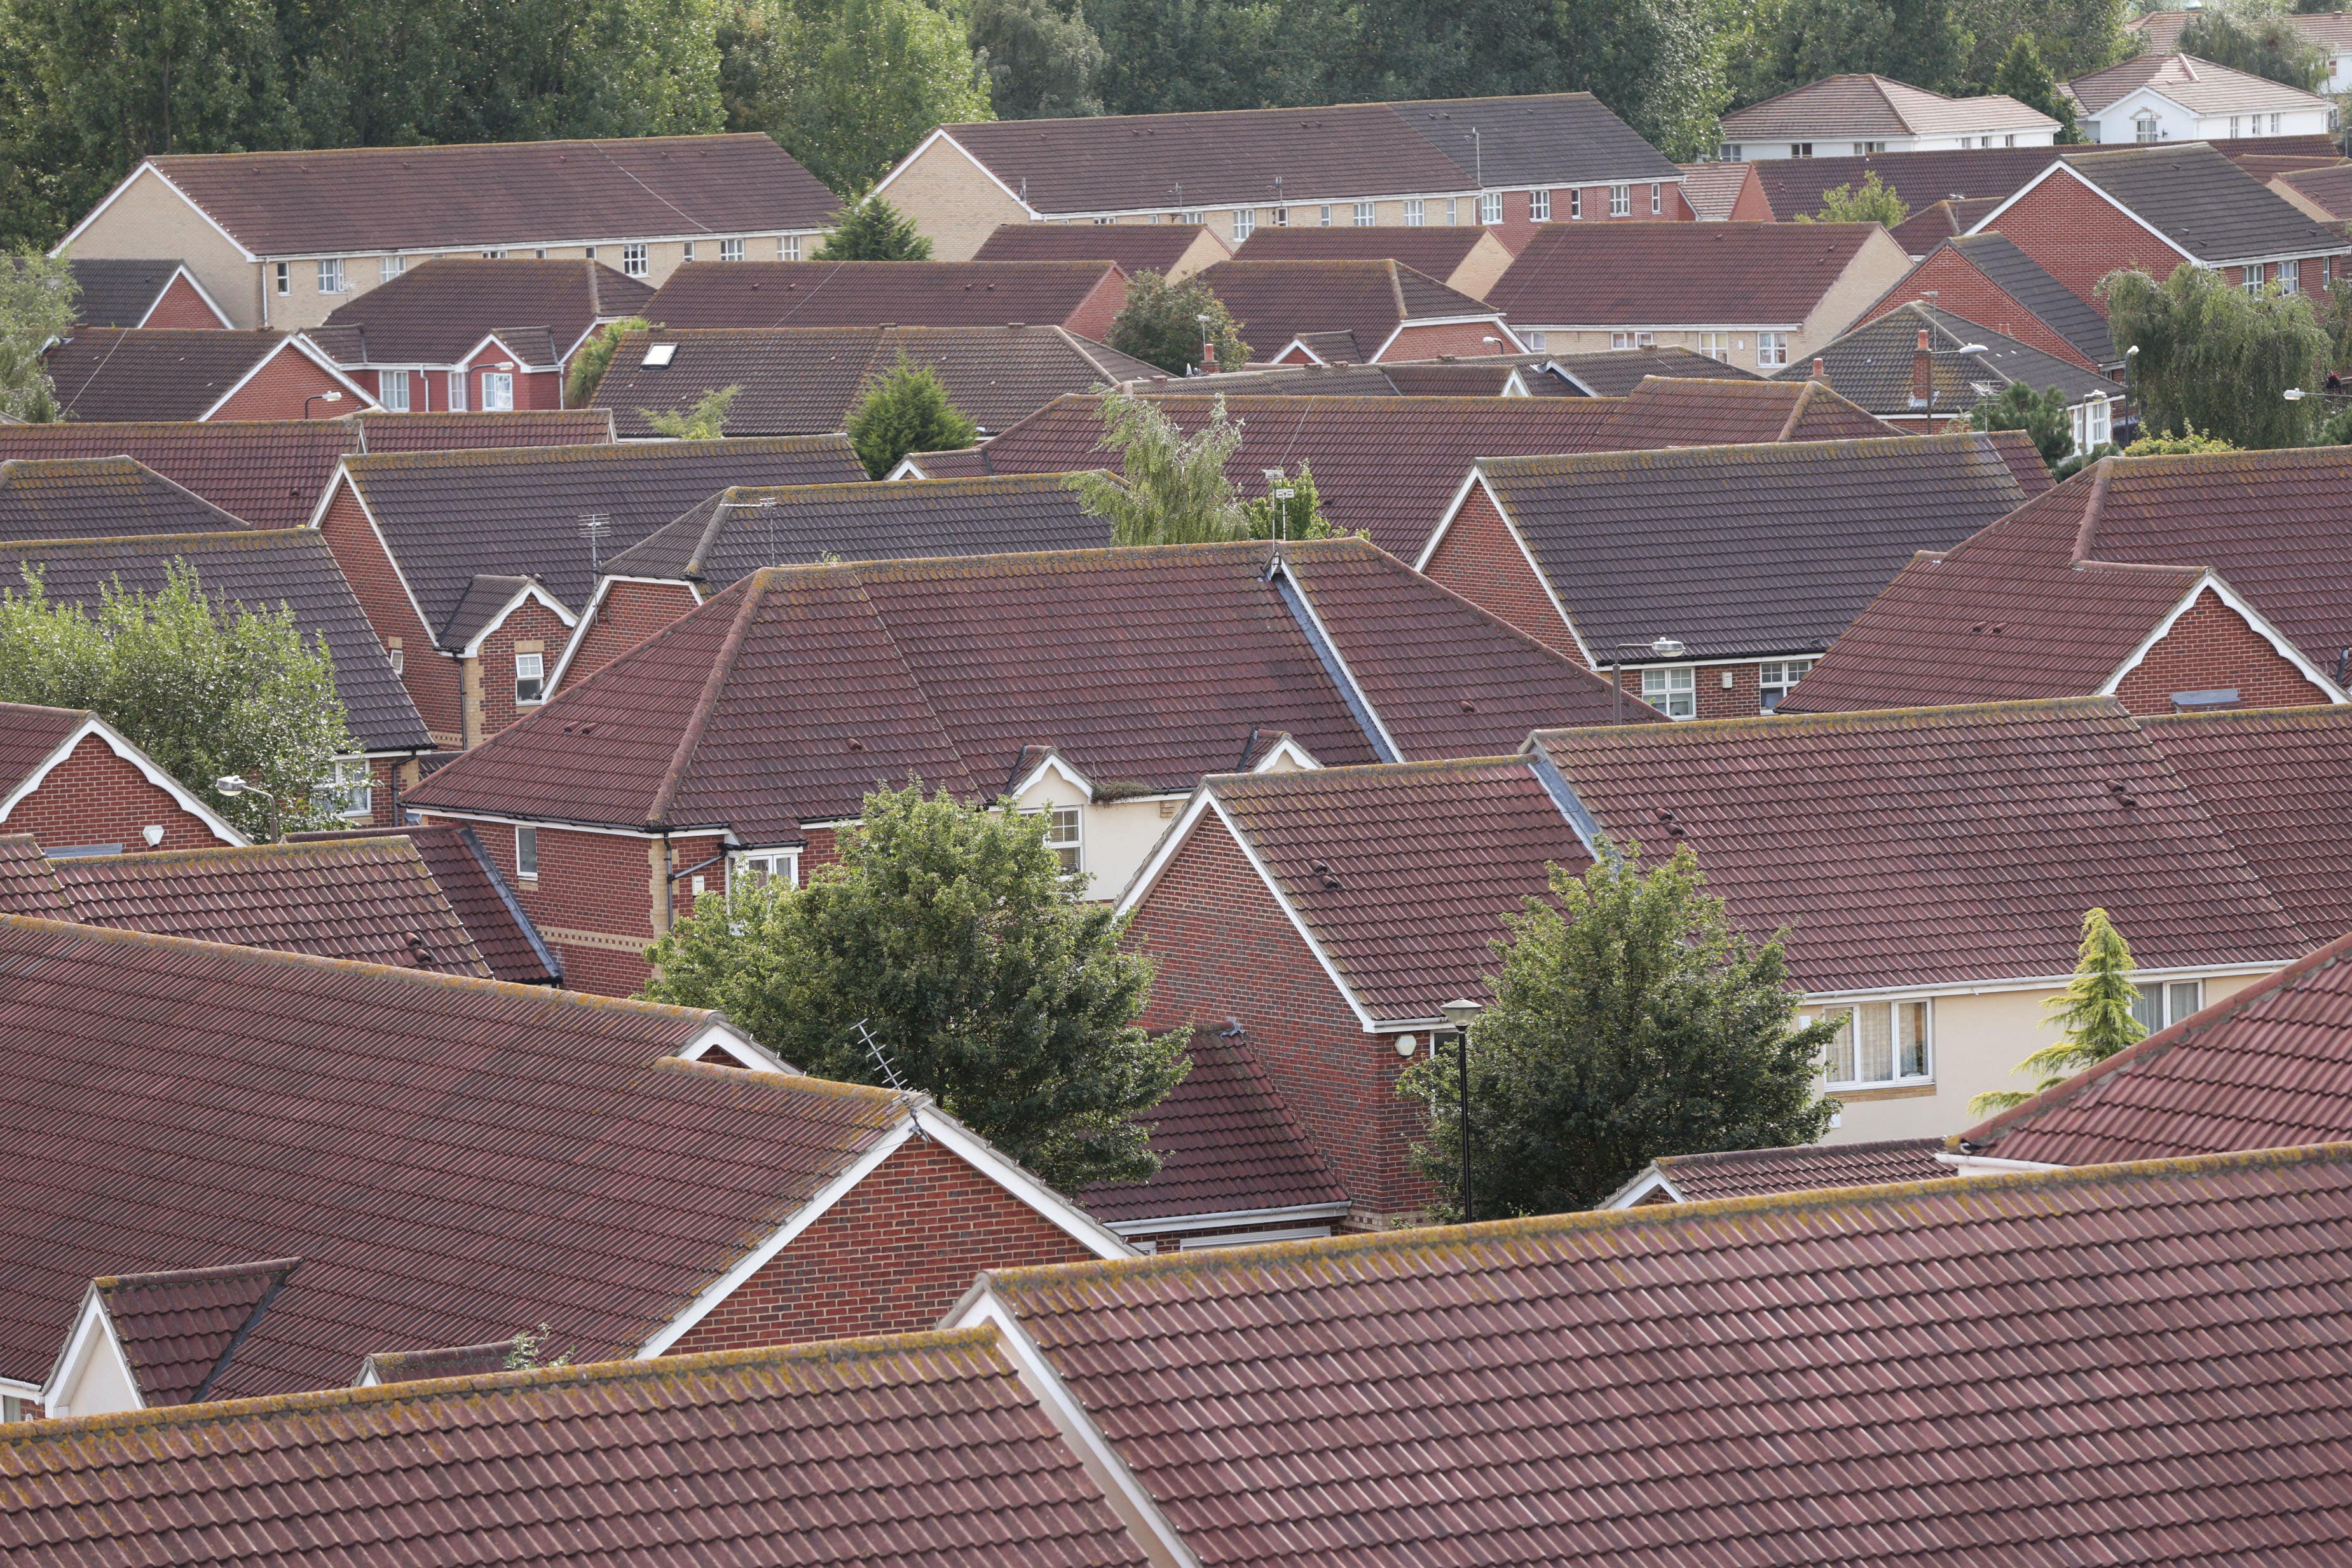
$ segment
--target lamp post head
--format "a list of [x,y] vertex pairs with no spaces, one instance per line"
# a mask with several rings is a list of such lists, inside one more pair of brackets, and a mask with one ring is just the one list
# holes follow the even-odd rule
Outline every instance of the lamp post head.
[[2306,395],[2305,392],[2299,388],[2290,388],[2284,390],[2282,395],[2285,401],[2295,402],[2303,400]]
[[241,775],[229,775],[217,778],[215,781],[215,786],[223,795],[236,796],[255,792],[253,789]]
[[1465,998],[1454,1000],[1441,1005],[1440,1010],[1457,1030],[1467,1030],[1483,1010],[1483,1003]]
[[341,400],[342,394],[340,391],[331,391],[320,395],[321,400],[330,402],[337,402]]
[[1686,645],[1680,640],[1662,635],[1649,645],[1649,651],[1660,658],[1675,658],[1682,656],[1686,651]]
[[2139,345],[2132,345],[2126,350],[2125,358],[2128,360],[2137,356],[2140,350]]

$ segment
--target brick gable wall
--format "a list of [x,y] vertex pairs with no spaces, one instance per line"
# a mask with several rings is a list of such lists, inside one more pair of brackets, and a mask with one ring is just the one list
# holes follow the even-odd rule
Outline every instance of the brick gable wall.
[[338,403],[309,402],[310,417],[327,417],[353,411],[352,395],[321,367],[291,347],[281,350],[209,418],[215,420],[299,420],[306,417],[306,401],[314,394],[341,392]]
[[1423,570],[1431,579],[1567,657],[1583,662],[1571,631],[1551,601],[1538,573],[1509,532],[1497,507],[1484,489],[1473,488]]
[[542,681],[552,672],[572,629],[543,604],[533,599],[516,608],[483,639],[475,662],[478,667],[479,705],[470,736],[471,744],[479,744],[541,705],[519,707],[516,699],[516,657],[520,653],[535,652],[541,654]]
[[538,878],[521,878],[516,862],[515,828],[506,823],[480,822],[470,824],[541,935],[562,956],[566,988],[607,996],[632,996],[652,974],[641,953],[655,937],[655,858],[659,852],[658,841],[541,826],[537,831]]
[[2099,367],[1958,252],[1948,247],[1935,251],[1865,313],[1859,325],[1878,319],[1908,303],[1924,300],[1927,289],[1937,291],[1936,306],[1993,331],[2016,339],[2086,370],[2096,371]]
[[0,831],[33,833],[47,849],[119,843],[126,852],[148,850],[142,829],[160,823],[165,831],[158,848],[171,850],[218,847],[224,842],[200,818],[185,810],[167,791],[150,782],[136,766],[116,754],[100,736],[87,736],[43,780],[39,787],[0,819]]
[[2115,695],[2133,713],[2161,714],[2176,711],[2170,695],[2176,692],[2238,688],[2238,706],[2250,708],[2316,705],[2328,701],[2328,697],[2240,614],[2209,589],[2178,619],[2165,636],[2121,681]]
[[668,1353],[677,1354],[803,1341],[922,1331],[933,1327],[982,1270],[1085,1260],[1094,1254],[1010,1193],[934,1141],[906,1143],[685,1335]]
[[[514,371],[513,407],[516,412],[562,408],[562,371],[526,371],[519,367]],[[480,410],[485,404],[481,373],[502,363],[515,363],[512,354],[494,343],[469,360],[463,368],[467,377],[468,407]]]
[[1107,274],[1089,292],[1072,314],[1062,325],[1076,335],[1098,342],[1107,341],[1115,318],[1124,303],[1127,283],[1122,275]]
[[622,653],[691,612],[697,604],[691,590],[682,583],[615,582],[608,589],[562,674],[567,687],[587,677]]
[[1377,344],[1366,347],[1379,350],[1377,357],[1380,361],[1428,360],[1443,355],[1479,356],[1506,351],[1507,346],[1484,341],[1488,338],[1501,339],[1504,331],[1494,322],[1477,321],[1428,326],[1405,326],[1383,350]]
[[[2179,253],[2102,195],[2063,173],[2051,175],[2001,213],[1994,227],[2071,290],[2105,313],[2095,291],[2101,277],[2116,269],[2137,268],[2161,281],[2185,262]],[[1958,308],[1939,299],[1946,308]]]
[[1259,1051],[1266,1074],[1320,1154],[1335,1169],[1362,1223],[1411,1213],[1429,1202],[1432,1189],[1407,1166],[1407,1149],[1423,1130],[1425,1113],[1394,1093],[1402,1066],[1391,1035],[1368,1033],[1220,821],[1203,819],[1135,912],[1129,941],[1160,963],[1146,1025],[1161,1030],[1190,1022],[1211,1029],[1238,1019]]
[[457,663],[437,653],[433,632],[423,623],[349,481],[340,476],[320,521],[320,532],[382,643],[402,653],[404,685],[436,744],[454,747],[465,745],[462,680]]
[[224,327],[222,319],[206,302],[187,277],[175,275],[170,284],[153,305],[141,326],[151,329],[218,329]]

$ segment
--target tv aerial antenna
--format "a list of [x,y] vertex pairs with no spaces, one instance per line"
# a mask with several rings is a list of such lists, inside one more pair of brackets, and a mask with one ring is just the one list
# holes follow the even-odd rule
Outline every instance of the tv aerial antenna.
[[919,1097],[915,1090],[903,1079],[887,1053],[867,1027],[867,1019],[862,1019],[852,1026],[852,1032],[890,1088],[907,1097],[909,1116],[917,1134],[928,1143],[928,1134],[921,1126],[917,1107]]

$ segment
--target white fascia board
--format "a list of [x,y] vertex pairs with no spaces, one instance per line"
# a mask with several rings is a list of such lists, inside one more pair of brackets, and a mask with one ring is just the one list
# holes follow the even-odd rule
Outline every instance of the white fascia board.
[[1277,763],[1286,759],[1296,764],[1300,770],[1318,770],[1324,766],[1292,737],[1286,735],[1248,769],[1254,773],[1272,772]]
[[376,400],[350,378],[302,333],[296,330],[284,339],[196,417],[196,422],[205,422],[280,355],[290,349],[308,359],[354,398],[358,412],[378,409]]
[[1477,315],[1405,319],[1401,321],[1370,357],[1370,363],[1378,364],[1399,336],[1407,329],[1461,324],[1486,324],[1494,327],[1506,347],[1496,352],[1528,352],[1525,345],[1511,330],[1500,315]]
[[[2075,976],[2072,971],[2034,976],[1990,977],[1966,980],[1927,982],[1915,985],[1829,990],[1804,990],[1798,1004],[1801,1009],[1816,1009],[1877,1000],[1950,997],[2064,989]],[[2159,983],[2173,979],[2268,976],[2305,955],[2300,949],[2284,952],[2275,958],[2237,962],[2135,968],[2130,976],[2137,982]]]
[[954,1118],[937,1109],[928,1097],[918,1097],[910,1111],[910,1124],[1021,1201],[1051,1224],[1102,1260],[1139,1256],[1121,1238]]
[[488,812],[475,809],[448,809],[427,805],[414,805],[411,809],[428,816],[446,820],[491,823],[503,826],[520,826],[654,841],[717,836],[734,845],[738,843],[730,825],[718,824],[676,828],[664,831],[571,821],[549,817],[534,817]]
[[1411,760],[1396,741],[1360,681],[1355,676],[1343,651],[1330,633],[1305,581],[1292,570],[1287,560],[1277,557],[1274,566],[1287,581],[1297,602],[1312,624],[1313,635],[1328,651],[1340,678],[1377,732],[1377,742],[1388,749],[1389,758],[1400,762]]
[[875,185],[871,193],[878,195],[935,143],[944,141],[1034,221],[1043,215],[1022,198],[1019,193],[1008,185],[981,160],[949,135],[946,126],[936,129]]
[[[1754,324],[1724,321],[1664,322],[1538,323],[1522,321],[1516,329],[1521,332],[1622,332],[1628,331],[1678,332],[1714,331],[1749,334],[1776,331],[1801,332],[1805,329],[1803,320]],[[1612,350],[1598,350],[1588,352],[1601,353]]]
[[65,1390],[76,1384],[93,1356],[110,1355],[116,1362],[124,1385],[131,1391],[133,1410],[146,1408],[136,1377],[94,1283],[87,1288],[83,1303],[67,1340],[37,1395],[46,1416],[55,1418],[82,1413],[56,1407]]
[[2048,1163],[2002,1159],[1988,1156],[1937,1152],[1930,1156],[1936,1162],[1951,1167],[1956,1176],[1981,1176],[2029,1172],[2044,1172],[2063,1170],[2070,1167]]
[[232,329],[233,324],[194,273],[183,263],[176,266],[173,273],[158,293],[136,326],[144,329],[153,311],[176,281],[184,278],[207,308],[213,312],[223,329]]
[[723,1017],[718,1017],[703,1032],[675,1052],[678,1059],[691,1062],[721,1058],[720,1064],[767,1073],[804,1076],[743,1033]]
[[1672,1183],[1666,1174],[1653,1163],[1596,1207],[1600,1209],[1622,1209],[1637,1206],[1653,1194],[1663,1191],[1674,1204],[1688,1201]]
[[1317,365],[1324,365],[1328,363],[1299,337],[1295,337],[1265,363],[1278,364],[1295,350],[1307,356],[1307,362]]
[[517,591],[456,653],[460,658],[477,657],[485,640],[524,603],[535,600],[551,611],[569,628],[577,627],[580,618],[558,601],[534,580]]
[[[512,358],[518,372],[543,373],[562,369],[561,364],[546,365],[532,365],[494,331],[487,334],[464,355],[450,363],[449,369],[478,369],[473,359],[493,343]],[[479,412],[503,412],[499,411],[475,411]]]
[[1473,489],[1483,486],[1483,475],[1477,461],[1474,460],[1465,479],[1442,514],[1430,537],[1411,564],[1417,572],[1424,572],[1429,562],[1455,519]]
[[1109,1222],[1108,1228],[1120,1235],[1154,1234],[1182,1229],[1221,1228],[1242,1222],[1272,1223],[1342,1218],[1351,1210],[1352,1205],[1345,1200],[1337,1202],[1270,1208],[1251,1208]]
[[942,1324],[941,1328],[993,1328],[1003,1350],[1045,1416],[1082,1464],[1153,1568],[1202,1568],[1199,1561],[1075,1395],[1069,1389],[984,1273]]
[[909,454],[901,458],[896,467],[885,476],[883,482],[894,482],[912,480],[919,481],[929,478],[914,461],[914,455]]
[[149,160],[136,166],[81,220],[47,253],[53,257],[63,255],[84,230],[93,223],[143,173],[158,180],[237,251],[243,261],[258,262],[263,258],[248,249]]
[[[1967,231],[1971,235],[1988,232],[2002,214],[2049,179],[2063,174],[2104,202],[2184,260],[2199,266],[2206,265],[2093,182],[2079,173],[2063,161],[2058,159]],[[2127,144],[2115,144],[2118,151]]]
[[2327,696],[2332,706],[2352,703],[2352,696],[2308,659],[2273,624],[2210,568],[2198,579],[2098,689],[2096,695],[2113,695],[2124,679],[2147,658],[2203,593],[2210,590],[2224,606],[2239,613],[2252,629]]
[[1055,774],[1082,793],[1088,804],[1095,801],[1095,792],[1091,782],[1066,762],[1056,749],[1050,749],[1038,764],[1013,784],[1006,792],[1007,799],[1017,800],[1037,785],[1050,772]]
[[147,781],[169,794],[180,809],[198,818],[225,844],[240,848],[249,842],[241,833],[103,720],[92,716],[72,732],[5,797],[0,797],[0,821],[5,821],[16,805],[37,789],[50,773],[87,738],[94,735],[102,739],[116,756],[134,766]]

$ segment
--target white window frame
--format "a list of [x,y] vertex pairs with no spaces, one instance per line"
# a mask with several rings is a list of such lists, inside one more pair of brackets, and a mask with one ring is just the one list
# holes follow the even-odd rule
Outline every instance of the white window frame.
[[1503,197],[1501,192],[1483,192],[1479,198],[1479,218],[1482,225],[1500,225],[1503,220]]
[[1551,215],[1551,191],[1547,188],[1530,192],[1530,209],[1531,220],[1537,222],[1549,222]]
[[339,257],[319,258],[316,264],[318,291],[322,295],[340,295],[348,291],[342,258]]
[[2289,259],[2276,264],[2276,275],[2274,279],[2282,294],[2294,294],[2300,292],[2300,264],[2298,259]]
[[1759,713],[1769,713],[1776,710],[1779,700],[1808,673],[1816,661],[1807,658],[1760,662],[1758,667],[1759,698]]
[[781,880],[788,887],[800,887],[801,848],[796,847],[740,851],[730,855],[728,862],[728,889],[730,893],[761,885],[772,880]]
[[1653,216],[1662,215],[1663,188],[1662,183],[1653,183],[1650,187],[1650,210]]
[[1254,208],[1233,209],[1232,221],[1234,236],[1236,243],[1245,241],[1254,232],[1256,225],[1256,214]]
[[1547,346],[1547,334],[1541,330],[1521,330],[1518,335],[1528,349],[1537,351],[1543,351]]
[[[2282,117],[2280,113],[2274,112],[2270,115],[2269,133],[2273,136],[2281,134],[2282,123]],[[2330,74],[2332,78],[2333,68],[2331,65]]]
[[[1696,665],[1644,666],[1640,671],[1640,695],[1644,702],[1675,720],[1686,721],[1697,717]],[[1682,702],[1687,702],[1687,711],[1676,712],[1675,707]]]
[[1767,369],[1785,367],[1789,362],[1789,334],[1785,332],[1759,331],[1756,334],[1756,362],[1759,367]]
[[746,259],[745,241],[740,237],[720,239],[719,259],[722,262],[740,262]]
[[2149,1033],[2171,1026],[2200,1010],[2205,1004],[2205,983],[2200,977],[2185,980],[2151,981],[2138,985],[2138,993],[2132,1009],[2135,1017]]
[[643,242],[625,244],[622,248],[622,270],[624,275],[635,278],[646,278],[650,272],[649,246]]
[[314,797],[336,815],[349,819],[362,819],[373,816],[373,774],[369,761],[364,756],[337,758],[331,763],[329,775],[314,790]]
[[515,678],[514,703],[518,708],[541,706],[546,699],[545,654],[540,652],[514,653]]
[[1332,226],[1332,207],[1328,204],[1323,204],[1318,207],[1318,227],[1328,228]]
[[511,412],[514,408],[514,374],[507,371],[487,371],[482,373],[481,409],[485,412]]
[[691,240],[687,240],[682,243],[681,261],[685,263],[691,263],[696,259],[695,251],[695,242]]
[[515,829],[515,861],[518,881],[537,884],[540,873],[536,825],[518,825]]
[[1728,363],[1730,350],[1729,334],[1719,331],[1701,331],[1698,335],[1698,352],[1704,356],[1723,362]]
[[1570,187],[1569,193],[1569,216],[1571,221],[1580,221],[1581,216],[1581,187]]
[[2242,117],[2233,115],[2230,117],[2229,127],[2229,138],[2237,140],[2241,135],[2240,124]]
[[411,403],[408,371],[404,370],[385,370],[378,372],[378,399],[385,410],[395,413],[409,412]]
[[1790,158],[1811,158],[1813,154],[1813,144],[1808,141],[1804,142],[1794,142],[1790,144]]
[[1727,143],[1718,146],[1718,162],[1743,162],[1743,144]]
[[1055,853],[1062,865],[1061,878],[1066,881],[1084,873],[1084,808],[1076,805],[1048,804],[1025,810],[1023,814],[1045,817],[1046,821],[1045,846]]
[[779,240],[779,259],[786,261],[798,261],[802,259],[803,246],[801,235],[784,235]]
[[2157,117],[2151,113],[2144,111],[2134,117],[2135,141],[2137,144],[2149,144],[2160,141],[2160,127]]
[[[1902,998],[1827,1006],[1819,1011],[1822,1018],[1843,1015],[1847,1021],[1840,1040],[1832,1041],[1823,1066],[1825,1090],[1832,1094],[1933,1083],[1935,1080],[1937,1010],[1932,998]],[[1854,1021],[1865,1009],[1887,1009],[1890,1077],[1867,1079],[1858,1076],[1862,1065]],[[1918,1071],[1908,1071],[1901,1023],[1909,1009],[1917,1025],[1916,1057]],[[1838,1077],[1839,1067],[1851,1063],[1855,1075]]]
[[281,261],[275,264],[275,293],[281,297],[290,296],[290,263]]
[[2242,288],[2250,296],[2260,296],[2268,279],[2268,267],[2264,263],[2248,264],[2242,268]]
[[449,412],[466,412],[467,408],[467,372],[462,370],[453,370],[447,373],[447,387],[448,394],[447,408]]
[[1376,221],[1375,204],[1371,202],[1358,202],[1353,204],[1353,227],[1374,226]]
[[1403,226],[1425,226],[1426,210],[1424,198],[1414,197],[1404,199],[1403,205]]
[[389,282],[404,274],[406,267],[406,259],[404,256],[393,255],[379,257],[379,284]]
[[480,254],[480,259],[506,259],[509,254],[506,248],[485,249]]
[[1609,215],[1612,218],[1626,217],[1632,214],[1631,184],[1615,184],[1609,187]]
[[1867,156],[1884,152],[1885,149],[1884,141],[1864,141],[1853,143],[1853,156]]

